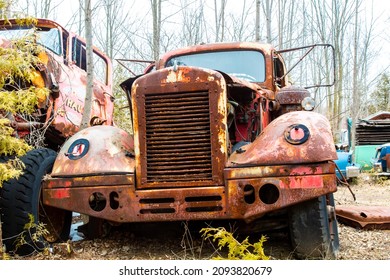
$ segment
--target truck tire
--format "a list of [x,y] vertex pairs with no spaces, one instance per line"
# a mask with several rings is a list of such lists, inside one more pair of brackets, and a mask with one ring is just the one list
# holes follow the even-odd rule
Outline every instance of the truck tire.
[[[41,200],[41,182],[45,175],[51,171],[56,157],[56,152],[49,149],[43,148],[30,151],[24,156],[21,159],[25,165],[24,173],[17,179],[13,179],[3,183],[0,194],[0,206],[2,226],[3,242],[8,252],[23,255],[31,254],[35,251],[39,251],[43,250],[48,242],[55,242],[61,240],[68,240],[72,216],[70,211],[44,206]],[[36,227],[25,228],[31,221],[31,214],[34,219],[34,224],[43,223],[46,230],[50,233],[43,236],[39,235],[39,238],[32,238],[32,234],[36,233]],[[17,246],[22,234],[27,244]]]
[[337,223],[334,207],[334,203],[333,194],[329,194],[291,207],[289,214],[289,224],[291,241],[295,255],[301,259],[336,259],[339,248],[339,241]]

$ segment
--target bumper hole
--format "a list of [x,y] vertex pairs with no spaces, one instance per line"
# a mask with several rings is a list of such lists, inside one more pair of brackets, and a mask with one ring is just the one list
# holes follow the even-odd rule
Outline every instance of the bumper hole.
[[106,206],[107,202],[106,198],[102,193],[98,192],[94,192],[89,198],[89,205],[92,210],[99,212],[103,210]]
[[244,190],[244,199],[247,204],[253,204],[255,201],[255,190],[253,186],[248,184],[247,186],[246,184],[243,190]]
[[111,192],[110,195],[110,207],[114,210],[118,209],[119,205],[119,196],[117,192]]
[[266,204],[274,204],[278,200],[280,195],[279,190],[275,185],[271,184],[266,184],[262,186],[259,191],[259,197],[262,202]]

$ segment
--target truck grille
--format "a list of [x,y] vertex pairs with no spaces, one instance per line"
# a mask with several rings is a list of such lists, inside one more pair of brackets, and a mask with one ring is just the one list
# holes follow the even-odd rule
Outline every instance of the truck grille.
[[147,183],[162,182],[171,182],[206,181],[212,180],[212,166],[210,120],[209,95],[208,91],[200,92],[185,92],[158,94],[149,94],[145,95],[146,139],[146,154],[147,172],[146,179]]

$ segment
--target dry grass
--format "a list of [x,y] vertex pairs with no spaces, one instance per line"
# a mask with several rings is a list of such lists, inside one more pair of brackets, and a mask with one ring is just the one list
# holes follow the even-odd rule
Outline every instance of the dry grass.
[[[340,246],[340,250],[339,259],[358,260],[377,260],[390,259],[390,230],[368,230],[356,229],[345,225],[339,224]],[[390,207],[390,179],[383,177],[379,178],[371,174],[366,174],[362,173],[357,181],[351,184],[351,190],[356,196],[356,202],[353,198],[347,187],[340,187],[335,195],[335,199],[336,205],[351,205],[374,206],[385,206]]]

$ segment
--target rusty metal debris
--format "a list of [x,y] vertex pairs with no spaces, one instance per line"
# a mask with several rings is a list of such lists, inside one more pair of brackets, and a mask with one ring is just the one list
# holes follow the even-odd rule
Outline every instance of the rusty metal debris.
[[338,221],[344,224],[354,227],[364,229],[390,229],[390,207],[386,206],[366,206],[348,205],[343,206],[336,206],[336,213]]

